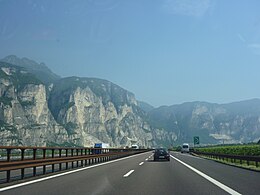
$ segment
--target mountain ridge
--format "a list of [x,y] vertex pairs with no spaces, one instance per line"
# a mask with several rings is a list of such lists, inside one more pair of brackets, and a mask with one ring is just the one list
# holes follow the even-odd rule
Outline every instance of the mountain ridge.
[[[51,145],[92,146],[94,142],[106,142],[114,146],[130,146],[134,143],[142,146],[151,147],[159,145],[170,146],[185,142],[192,143],[193,136],[200,136],[202,144],[231,143],[237,143],[254,142],[260,140],[260,99],[256,98],[248,100],[222,104],[200,101],[188,102],[155,108],[147,103],[136,100],[133,93],[111,82],[104,79],[74,76],[65,78],[55,77],[50,69],[46,69],[44,64],[39,64],[26,58],[8,57],[13,64],[18,59],[20,66],[1,61],[0,66],[0,132],[2,145],[30,145],[37,144],[42,146]],[[43,81],[39,66],[43,68],[48,78]],[[29,65],[21,64],[29,62]]]
[[24,58],[20,58],[15,55],[9,55],[0,60],[0,61],[8,63],[14,65],[26,68],[30,73],[37,75],[37,76],[40,80],[46,84],[48,84],[53,82],[56,80],[61,78],[61,77],[52,72],[44,63],[38,63],[33,60],[23,57]]
[[[150,126],[142,118],[143,112],[137,106],[134,94],[108,81],[100,79],[72,77],[60,79],[48,86],[38,80],[32,82],[35,77],[30,73],[26,72],[24,68],[17,67],[4,62],[0,62],[0,74],[4,76],[0,78],[0,127],[1,145],[32,145],[45,146],[52,145],[91,146],[96,142],[106,142],[113,146],[130,146],[135,143],[141,146],[151,147],[154,143]],[[24,83],[23,87],[18,89],[16,83]],[[26,75],[31,75],[31,79],[24,79]],[[12,77],[16,78],[15,83]]]
[[[203,143],[207,145],[207,141],[214,143],[220,143],[224,141],[227,143],[236,143],[234,142],[243,143],[257,141],[260,137],[260,99],[253,99],[227,104],[220,104],[204,102],[199,102],[199,101],[184,103],[179,105],[167,106],[163,106],[148,112],[150,125],[156,128],[162,128],[169,133],[174,133],[178,135],[179,143],[184,141],[192,143],[193,136],[199,135],[204,137]],[[253,104],[254,111],[250,112],[251,107],[247,106]],[[248,110],[241,110],[240,105]]]

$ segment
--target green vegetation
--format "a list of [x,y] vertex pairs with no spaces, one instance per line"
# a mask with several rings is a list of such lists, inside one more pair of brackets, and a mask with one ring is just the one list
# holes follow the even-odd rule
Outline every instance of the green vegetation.
[[[8,78],[8,76],[9,75],[5,74],[5,72],[0,69],[0,78]],[[0,63],[0,65],[1,65],[1,64]]]
[[172,151],[180,152],[182,147],[180,146],[175,146],[170,149]]
[[75,102],[69,102],[68,104],[66,103],[62,105],[61,109],[63,109],[67,111],[69,108],[75,105]]
[[35,102],[33,101],[23,101],[19,100],[19,101],[22,106],[22,107],[33,106],[35,105]]
[[36,124],[31,124],[30,127],[33,128],[42,127],[40,126],[42,125],[38,124],[34,123]]
[[4,104],[5,105],[7,105],[12,106],[11,101],[14,99],[7,97],[1,96],[0,98],[0,102]]
[[204,158],[216,161],[216,162],[220,162],[221,163],[230,165],[244,168],[254,170],[260,171],[259,163],[257,167],[255,161],[251,161],[241,160],[241,161],[237,159],[222,158],[218,159],[220,158],[215,158],[207,156],[204,156]]
[[14,81],[15,81],[14,83],[18,90],[22,90],[27,84],[33,84],[38,85],[43,83],[39,80],[33,75],[28,73],[24,74],[25,73],[18,72],[18,75],[17,73],[15,78],[14,76]]
[[5,131],[5,130],[15,133],[17,132],[17,128],[15,126],[11,125],[10,125],[6,123],[2,120],[0,120],[0,131]]
[[38,85],[43,83],[32,74],[27,72],[26,73],[26,69],[13,65],[4,62],[0,62],[0,67],[10,68],[12,73],[11,75],[10,75],[5,74],[1,69],[0,72],[0,77],[3,78],[9,79],[18,90],[20,90],[24,88],[26,84],[33,84]]
[[[260,145],[256,144],[247,144],[243,145],[228,145],[216,146],[206,147],[196,148],[195,151],[210,153],[220,154],[250,156],[260,156]],[[231,165],[245,168],[260,171],[259,163],[257,163],[254,161],[247,160],[243,160],[228,158],[212,156],[204,155],[199,155],[205,157],[203,158],[211,159],[218,162]]]
[[77,124],[70,122],[68,122],[65,126],[64,128],[67,130],[68,135],[71,135],[76,134],[75,129],[77,128]]
[[196,151],[209,153],[222,154],[237,155],[254,156],[260,156],[260,145],[254,144],[249,144],[245,145],[232,145],[220,146],[204,147],[200,148],[196,148]]

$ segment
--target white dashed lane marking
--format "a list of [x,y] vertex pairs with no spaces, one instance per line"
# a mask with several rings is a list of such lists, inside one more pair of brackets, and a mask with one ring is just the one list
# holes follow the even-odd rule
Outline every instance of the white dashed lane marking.
[[135,170],[132,170],[130,171],[123,176],[123,177],[127,177],[131,175],[134,171]]
[[139,154],[122,158],[106,162],[103,163],[90,166],[81,168],[79,169],[73,170],[66,172],[55,175],[50,176],[38,179],[37,179],[30,181],[5,187],[1,188],[0,187],[0,192],[1,192],[12,189],[24,186],[29,185],[40,182],[55,178],[71,174],[75,173],[89,169],[95,168],[109,164],[111,164],[119,161],[123,161],[123,160],[135,157],[142,155],[144,154],[142,153],[140,154]]

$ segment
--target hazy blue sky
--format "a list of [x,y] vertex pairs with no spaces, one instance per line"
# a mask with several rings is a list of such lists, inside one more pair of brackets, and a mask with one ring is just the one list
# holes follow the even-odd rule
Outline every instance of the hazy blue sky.
[[94,77],[106,79],[113,82],[134,93],[137,99],[147,102],[155,106],[164,105],[170,105],[194,100],[222,103],[254,98],[260,98],[260,0],[255,0],[0,0],[0,59],[13,53],[19,57],[27,57],[38,62],[44,62],[56,73],[64,77],[69,76]]

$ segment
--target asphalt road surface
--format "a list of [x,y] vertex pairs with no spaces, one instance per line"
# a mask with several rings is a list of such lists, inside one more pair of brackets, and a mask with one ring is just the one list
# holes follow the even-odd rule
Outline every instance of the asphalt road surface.
[[110,194],[115,195],[119,194],[150,195],[157,194],[161,195],[174,194],[191,194],[195,195],[210,194],[215,194],[219,195],[224,194],[260,194],[260,172],[256,172],[218,163],[210,160],[203,159],[186,154],[172,153],[170,162],[166,161],[153,162],[153,152],[145,153],[117,160],[86,167],[63,173],[58,173],[54,175],[48,175],[44,177],[36,177],[31,180],[17,184],[10,184],[10,186],[4,187],[0,185],[0,191],[1,195],[17,194],[22,195],[39,195],[43,194],[52,195],[58,195],[71,194],[76,195],[80,194],[85,195],[89,194],[98,195]]

